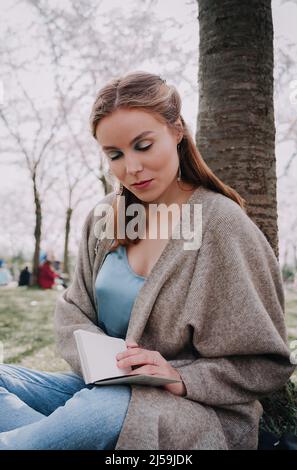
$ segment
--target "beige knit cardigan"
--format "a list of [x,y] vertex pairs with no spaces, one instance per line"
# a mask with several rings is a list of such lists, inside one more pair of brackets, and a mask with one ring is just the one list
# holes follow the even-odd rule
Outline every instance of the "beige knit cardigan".
[[[232,449],[257,449],[259,420],[263,412],[259,399],[283,386],[296,368],[291,362],[284,316],[284,292],[279,264],[270,245],[261,231],[236,202],[200,185],[188,200],[187,204],[202,204],[202,243],[198,250],[184,250],[184,238],[176,239],[171,237],[138,294],[132,309],[126,338],[134,339],[143,348],[159,351],[179,372],[187,390],[185,397],[177,396],[160,387],[140,385],[132,385],[132,395],[115,450],[147,449],[153,450]],[[58,299],[55,310],[54,327],[57,350],[77,374],[81,372],[73,331],[79,328],[105,334],[98,326],[95,292],[95,280],[112,241],[106,237],[98,243],[94,230],[99,218],[91,210],[83,228],[74,278],[71,284]],[[98,202],[110,204],[115,196],[114,191]]]

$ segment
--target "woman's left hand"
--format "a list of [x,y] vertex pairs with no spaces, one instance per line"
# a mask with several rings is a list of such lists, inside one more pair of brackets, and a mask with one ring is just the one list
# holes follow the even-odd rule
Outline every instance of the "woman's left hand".
[[[140,365],[142,365],[128,374],[129,375],[142,374],[166,377],[181,380],[181,377],[177,370],[171,366],[161,354],[157,351],[152,351],[138,347],[138,344],[130,340],[126,340],[127,350],[116,355],[117,365],[120,368],[130,367]],[[186,394],[186,389],[184,383],[163,384],[163,388],[176,395],[183,396]]]

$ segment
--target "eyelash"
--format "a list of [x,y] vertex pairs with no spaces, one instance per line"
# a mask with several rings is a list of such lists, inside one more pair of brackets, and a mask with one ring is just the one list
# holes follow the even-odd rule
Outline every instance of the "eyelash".
[[[139,148],[136,150],[142,151],[146,151],[154,144],[151,144],[145,147]],[[110,156],[110,158],[112,161],[117,159],[121,157],[123,155],[118,155],[112,158]]]

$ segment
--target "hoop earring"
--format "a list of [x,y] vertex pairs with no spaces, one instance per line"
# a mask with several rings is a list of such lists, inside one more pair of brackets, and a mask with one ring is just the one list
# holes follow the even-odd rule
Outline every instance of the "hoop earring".
[[[177,181],[180,182],[181,180],[181,175],[180,160],[179,163],[178,174]],[[180,142],[177,146],[177,149],[179,155],[180,147]]]

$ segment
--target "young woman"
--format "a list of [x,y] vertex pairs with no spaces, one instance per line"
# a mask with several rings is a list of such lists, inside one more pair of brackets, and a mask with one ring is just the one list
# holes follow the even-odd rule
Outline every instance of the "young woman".
[[[181,115],[181,99],[176,89],[154,74],[136,72],[113,80],[98,92],[91,114],[92,132],[105,154],[111,175],[120,185],[117,192],[108,193],[88,215],[84,225],[73,282],[57,302],[55,313],[55,332],[58,351],[73,369],[67,373],[49,373],[6,364],[1,364],[0,417],[0,449],[257,449],[259,420],[263,411],[259,399],[283,386],[293,372],[284,319],[284,293],[278,262],[266,238],[245,212],[244,201],[237,192],[218,179],[207,166],[200,155]],[[73,332],[78,328],[126,339],[127,350],[117,358],[119,368],[131,366],[134,374],[146,374],[179,379],[179,382],[156,386],[130,384],[97,386],[84,384]],[[169,208],[172,204],[177,211],[167,218],[168,236],[149,236],[151,224],[161,230],[162,224],[155,212],[150,210],[153,204]],[[173,229],[185,226],[193,235],[201,229],[198,246],[186,246],[184,236],[173,236]],[[132,213],[127,212],[132,203],[144,209],[134,237],[131,231]],[[187,219],[182,217],[184,207],[195,211]],[[122,237],[119,233],[120,219],[127,230]],[[103,218],[99,210],[104,203],[108,209]],[[115,228],[110,238],[107,227]]]

